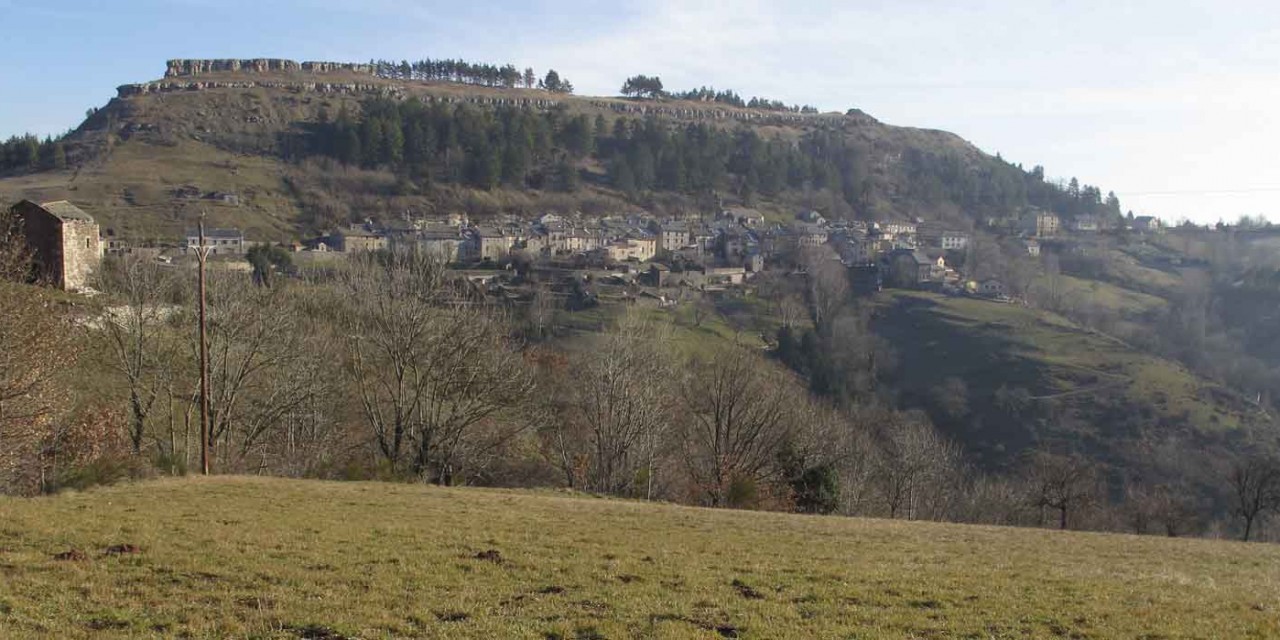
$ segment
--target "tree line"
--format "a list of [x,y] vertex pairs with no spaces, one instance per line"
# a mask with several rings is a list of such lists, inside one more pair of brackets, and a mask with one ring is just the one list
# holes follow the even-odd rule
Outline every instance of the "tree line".
[[1103,200],[1096,186],[1074,187],[1045,180],[1041,167],[1029,172],[998,158],[976,163],[957,154],[909,148],[896,170],[905,193],[891,194],[873,171],[874,151],[870,144],[851,137],[836,124],[814,125],[796,139],[764,136],[749,125],[728,129],[704,123],[678,123],[658,117],[637,118],[578,115],[565,108],[542,110],[505,106],[493,107],[378,98],[363,102],[358,112],[344,108],[338,114],[322,113],[320,121],[303,133],[286,138],[281,150],[290,159],[322,154],[347,165],[391,170],[419,184],[457,184],[485,190],[502,187],[575,191],[589,175],[582,168],[590,160],[605,166],[604,183],[634,199],[651,192],[731,193],[743,200],[799,193],[827,193],[846,210],[868,212],[882,201],[906,197],[924,207],[952,207],[977,214],[1011,215],[1030,205],[1054,211],[1119,217],[1119,202],[1113,195]]
[[67,155],[65,145],[62,138],[45,137],[41,139],[31,134],[13,136],[0,143],[0,174],[11,174],[64,169],[67,165]]
[[669,92],[665,90],[661,79],[656,76],[647,76],[642,74],[627,78],[620,90],[621,95],[635,98],[658,99],[664,98],[724,104],[735,107],[808,114],[818,113],[817,108],[807,105],[787,105],[780,101],[757,97],[745,100],[734,90],[718,90],[705,86],[690,90]]
[[402,80],[415,80],[458,83],[497,88],[538,88],[557,93],[573,94],[573,84],[566,78],[562,78],[553,68],[540,78],[532,68],[527,67],[522,71],[511,64],[498,65],[451,59],[424,59],[412,62],[404,59],[398,63],[386,60],[370,60],[369,64],[378,77]]

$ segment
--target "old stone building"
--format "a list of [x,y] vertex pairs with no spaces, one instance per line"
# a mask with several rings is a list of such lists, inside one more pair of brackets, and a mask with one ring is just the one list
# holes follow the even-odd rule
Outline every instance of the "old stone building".
[[82,290],[87,288],[93,274],[101,264],[102,251],[98,225],[90,215],[65,200],[38,204],[24,199],[10,209],[22,224],[27,243],[32,252],[38,275],[52,285],[68,290]]

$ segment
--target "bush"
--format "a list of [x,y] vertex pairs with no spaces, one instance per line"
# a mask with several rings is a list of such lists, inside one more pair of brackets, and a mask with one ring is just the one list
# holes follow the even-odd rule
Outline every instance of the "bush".
[[122,481],[150,478],[156,475],[155,470],[142,458],[131,456],[111,456],[94,459],[84,464],[64,469],[52,481],[47,481],[44,488],[46,493],[55,493],[66,489],[83,490],[96,486],[112,485]]
[[759,502],[759,490],[755,480],[745,476],[735,476],[730,482],[726,494],[727,507],[740,509],[756,507]]
[[839,504],[840,491],[838,475],[834,467],[826,465],[807,468],[792,483],[793,499],[796,510],[803,513],[826,514],[834,513]]

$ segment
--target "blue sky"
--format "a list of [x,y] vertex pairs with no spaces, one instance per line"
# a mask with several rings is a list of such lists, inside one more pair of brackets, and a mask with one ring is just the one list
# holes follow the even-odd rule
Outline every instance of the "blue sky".
[[804,3],[655,0],[644,2],[446,2],[367,0],[362,2],[206,0],[0,0],[0,23],[6,26],[0,70],[0,137],[22,132],[53,133],[74,127],[89,107],[104,105],[117,85],[157,78],[173,57],[264,57],[348,61],[446,56],[559,70],[584,94],[614,94],[626,75],[659,74],[669,89],[708,85],[837,111],[857,107],[887,123],[951,130],[989,151],[1026,166],[1043,165],[1051,177],[1077,177],[1120,194],[1124,207],[1174,220],[1184,217],[1205,221],[1261,214],[1280,221],[1280,124],[1280,2],[1256,0],[1191,1],[918,0]]

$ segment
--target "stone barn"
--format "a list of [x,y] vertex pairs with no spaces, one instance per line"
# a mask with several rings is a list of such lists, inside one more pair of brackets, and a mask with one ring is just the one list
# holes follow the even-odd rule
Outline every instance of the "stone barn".
[[92,274],[100,267],[102,252],[98,225],[90,215],[68,202],[60,201],[38,204],[24,199],[12,207],[11,211],[22,225],[27,244],[32,252],[38,275],[50,284],[66,290],[82,290],[88,287]]

